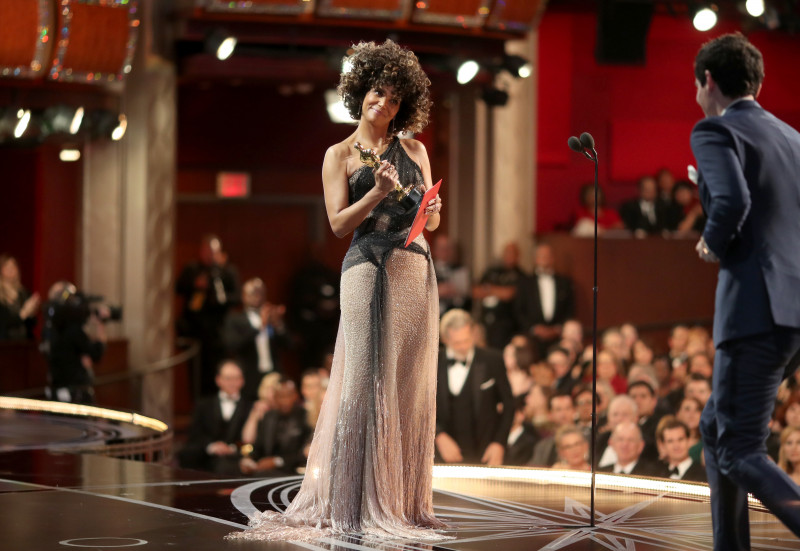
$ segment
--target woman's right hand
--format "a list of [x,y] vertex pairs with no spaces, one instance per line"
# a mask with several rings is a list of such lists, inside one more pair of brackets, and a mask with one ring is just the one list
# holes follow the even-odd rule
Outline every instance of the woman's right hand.
[[375,182],[375,187],[386,194],[394,190],[399,181],[399,176],[396,169],[392,164],[385,160],[383,160],[378,168],[373,171]]

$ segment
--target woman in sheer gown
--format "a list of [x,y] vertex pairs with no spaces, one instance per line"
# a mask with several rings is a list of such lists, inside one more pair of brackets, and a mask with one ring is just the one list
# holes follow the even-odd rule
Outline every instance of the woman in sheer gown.
[[[399,131],[419,132],[428,122],[430,82],[413,53],[388,40],[384,44],[358,43],[349,59],[353,69],[341,75],[339,90],[352,117],[360,122],[354,133],[327,151],[323,165],[323,181],[327,214],[334,233],[341,238],[353,232],[352,242],[343,262],[341,281],[341,318],[330,381],[314,436],[301,489],[284,513],[264,512],[250,520],[250,529],[230,537],[263,540],[310,540],[333,533],[435,541],[448,538],[435,529],[445,527],[432,513],[432,471],[434,451],[436,368],[438,349],[438,295],[429,246],[421,233],[407,248],[403,248],[416,212],[400,204],[395,184],[421,191],[431,187],[430,165],[424,146],[416,140],[397,138]],[[442,201],[438,196],[423,207],[430,216],[426,225],[429,231],[437,228]],[[356,142],[381,156],[378,168],[363,165],[355,148]]]

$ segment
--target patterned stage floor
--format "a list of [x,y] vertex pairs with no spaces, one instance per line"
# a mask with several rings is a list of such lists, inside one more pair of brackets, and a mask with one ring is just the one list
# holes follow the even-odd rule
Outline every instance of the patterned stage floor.
[[[711,549],[710,515],[706,487],[656,484],[640,480],[640,488],[623,487],[618,477],[597,477],[595,528],[589,528],[590,495],[586,477],[523,469],[492,469],[476,467],[436,467],[434,499],[437,515],[449,523],[454,539],[437,546],[413,542],[361,540],[357,538],[330,538],[310,544],[240,542],[222,539],[228,532],[245,529],[248,512],[269,507],[283,509],[299,485],[300,477],[266,480],[217,480],[202,474],[146,463],[38,449],[0,452],[0,531],[3,549],[15,550],[115,549],[268,550],[310,549],[335,551],[413,551],[454,549],[459,551],[504,550],[665,550],[696,551]],[[756,504],[751,512],[753,548],[767,550],[800,550],[800,541]]]

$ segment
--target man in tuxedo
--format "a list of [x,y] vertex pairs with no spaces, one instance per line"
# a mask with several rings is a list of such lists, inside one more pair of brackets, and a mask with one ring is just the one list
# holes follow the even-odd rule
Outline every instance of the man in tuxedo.
[[261,476],[283,476],[296,473],[297,468],[303,466],[306,460],[304,450],[313,432],[306,422],[306,410],[301,405],[296,387],[293,381],[283,378],[280,382],[275,395],[276,408],[265,413],[257,428],[257,437],[250,455],[241,459],[240,466],[242,473],[249,474],[257,473]]
[[659,455],[656,443],[656,430],[662,415],[657,409],[658,401],[657,391],[652,384],[642,380],[638,380],[630,384],[626,393],[636,402],[638,415],[638,425],[640,426],[645,443],[645,447],[643,453],[643,457],[649,461],[657,462]]
[[560,393],[550,397],[548,403],[548,414],[550,422],[553,428],[552,434],[540,440],[534,448],[532,458],[528,464],[532,466],[547,467],[551,467],[558,459],[558,452],[555,439],[555,434],[559,429],[569,426],[575,426],[575,411],[572,397],[568,394]]
[[215,395],[202,399],[195,408],[187,442],[179,454],[180,467],[211,471],[219,475],[232,476],[238,474],[239,451],[237,445],[241,438],[242,429],[253,404],[240,396],[244,381],[242,372],[237,363],[227,359],[220,364],[215,380],[219,390]]
[[474,346],[474,323],[469,313],[460,309],[452,309],[444,315],[440,323],[440,335],[444,345],[439,356],[437,388],[436,433],[436,449],[441,460],[448,463],[484,463],[490,465],[501,465],[504,459],[505,447],[514,416],[514,403],[502,356],[499,352]]
[[530,460],[533,454],[534,447],[539,440],[539,435],[536,429],[525,416],[526,402],[526,396],[520,396],[514,398],[515,404],[515,413],[512,426],[509,433],[503,465],[521,466],[527,464]]
[[254,278],[244,283],[242,291],[243,310],[229,314],[225,321],[223,335],[225,346],[229,355],[237,360],[242,368],[245,382],[242,392],[244,396],[251,400],[256,400],[259,385],[263,376],[272,372],[280,372],[279,351],[287,342],[284,320],[285,307],[273,305],[266,301],[266,289],[262,279]]
[[617,425],[624,423],[633,423],[638,425],[638,408],[635,401],[631,397],[626,394],[620,394],[613,397],[610,402],[607,409],[607,425],[600,430],[604,430],[599,435],[596,442],[596,447],[597,467],[604,467],[612,466],[617,460],[615,449],[610,444],[610,437]]
[[572,282],[568,277],[554,273],[555,261],[552,246],[543,243],[537,246],[535,253],[535,273],[531,276],[521,276],[514,299],[514,311],[519,329],[528,334],[538,346],[540,357],[544,357],[548,348],[557,342],[560,337],[563,323],[574,317],[574,296]]
[[597,468],[601,472],[611,472],[617,474],[625,474],[643,476],[657,476],[660,472],[653,464],[641,457],[645,444],[639,426],[634,423],[625,421],[619,424],[612,431],[609,444],[615,451],[617,459],[612,465]]
[[631,231],[637,236],[644,236],[650,234],[657,234],[668,228],[672,217],[670,205],[659,197],[656,179],[651,176],[645,176],[639,179],[638,186],[639,197],[623,203],[620,208],[620,215],[627,229]]
[[701,200],[708,219],[696,249],[702,261],[719,262],[713,334],[716,349],[712,394],[703,412],[700,426],[705,448],[706,467],[710,489],[715,551],[750,549],[747,496],[750,491],[794,533],[800,536],[800,488],[767,455],[766,443],[776,392],[782,380],[794,373],[800,363],[800,260],[797,242],[800,231],[800,133],[764,110],[755,100],[763,82],[764,68],[761,53],[741,34],[723,35],[703,45],[695,58],[696,99],[706,116],[692,129],[691,144],[698,166],[698,184]]
[[198,340],[201,345],[200,361],[201,369],[195,389],[199,389],[202,395],[209,395],[215,392],[214,379],[217,366],[224,357],[224,349],[222,339],[222,327],[228,310],[239,303],[239,283],[237,270],[228,261],[227,253],[223,251],[220,239],[214,235],[205,235],[201,242],[199,259],[189,263],[184,267],[176,281],[175,294],[183,298],[182,313],[176,323],[178,335]]
[[685,424],[671,415],[663,417],[659,423],[656,433],[657,438],[666,456],[666,461],[662,464],[664,468],[661,477],[695,482],[707,482],[705,469],[702,464],[694,462],[689,455],[689,429]]

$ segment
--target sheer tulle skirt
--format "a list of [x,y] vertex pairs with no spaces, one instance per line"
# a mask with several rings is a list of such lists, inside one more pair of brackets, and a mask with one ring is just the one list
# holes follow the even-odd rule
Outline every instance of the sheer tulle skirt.
[[[432,529],[445,527],[432,513],[432,470],[434,453],[436,370],[438,351],[438,297],[432,263],[429,256],[396,247],[385,254],[377,265],[366,260],[346,268],[341,279],[341,321],[335,349],[331,377],[313,440],[301,489],[284,514],[265,512],[250,520],[251,529],[230,537],[265,540],[312,540],[331,533],[359,533],[369,536],[423,540],[442,540],[448,537]],[[421,236],[417,242],[427,251],[427,244]]]

